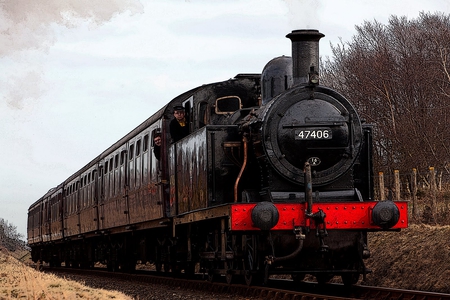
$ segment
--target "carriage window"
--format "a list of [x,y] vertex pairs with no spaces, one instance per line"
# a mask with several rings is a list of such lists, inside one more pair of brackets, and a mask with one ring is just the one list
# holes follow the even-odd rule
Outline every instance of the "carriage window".
[[144,136],[143,143],[143,152],[147,151],[148,149],[149,136],[148,134]]
[[151,135],[152,136],[151,141],[151,146],[154,147],[155,145],[155,138],[157,135],[161,136],[161,129],[159,128],[155,128],[157,129],[152,130]]
[[132,160],[134,157],[134,144],[132,144],[131,146],[130,144],[129,155],[129,160]]
[[235,96],[225,96],[227,97],[223,97],[216,99],[215,112],[217,114],[229,114],[234,112],[242,108],[241,100],[239,97]]
[[114,168],[117,168],[118,166],[119,159],[119,155],[117,153],[114,160]]
[[121,154],[120,161],[120,165],[123,165],[125,161],[126,155],[126,151],[122,151]]
[[140,155],[141,141],[142,140],[138,140],[136,144],[136,156],[139,156]]
[[109,167],[109,171],[112,171],[113,167],[113,158],[110,159]]

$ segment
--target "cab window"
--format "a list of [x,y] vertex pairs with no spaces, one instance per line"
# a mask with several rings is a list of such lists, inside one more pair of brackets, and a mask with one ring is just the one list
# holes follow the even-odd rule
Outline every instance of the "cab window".
[[237,96],[225,96],[227,97],[223,97],[216,99],[215,112],[217,114],[230,114],[242,108],[241,99]]

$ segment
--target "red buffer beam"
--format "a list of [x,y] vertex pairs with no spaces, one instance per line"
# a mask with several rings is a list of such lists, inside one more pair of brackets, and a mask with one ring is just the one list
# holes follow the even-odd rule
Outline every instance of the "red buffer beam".
[[[351,229],[362,230],[381,230],[382,228],[374,223],[372,215],[374,207],[379,201],[372,201],[370,202],[356,202],[334,203],[314,203],[312,207],[312,214],[322,210],[326,215],[324,222],[328,230],[347,230]],[[277,223],[271,230],[292,230],[296,227],[308,227],[312,229],[316,227],[314,221],[306,215],[307,203],[273,203],[279,214],[279,219]],[[254,226],[252,219],[252,210],[258,204],[254,203],[231,204],[231,230],[236,231],[244,231],[261,230]],[[389,229],[396,229],[407,228],[408,224],[408,208],[407,201],[397,201],[393,202],[399,211],[399,221]]]

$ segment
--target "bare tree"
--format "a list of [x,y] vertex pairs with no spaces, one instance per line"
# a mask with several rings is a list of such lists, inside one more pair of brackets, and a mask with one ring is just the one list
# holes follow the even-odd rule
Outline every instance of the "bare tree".
[[333,57],[323,62],[322,82],[333,87],[343,93],[353,102],[367,122],[375,124],[374,135],[375,165],[377,169],[389,172],[395,169],[427,168],[431,166],[449,171],[450,145],[450,133],[448,129],[450,109],[450,17],[439,13],[434,14],[422,13],[417,19],[409,20],[405,17],[391,16],[388,24],[384,25],[376,21],[368,22],[356,27],[356,34],[351,41],[333,46]]
[[23,238],[23,235],[17,232],[17,227],[1,218],[0,219],[0,249],[5,248],[9,251],[14,251],[21,247],[21,250],[24,246],[24,242],[20,240]]

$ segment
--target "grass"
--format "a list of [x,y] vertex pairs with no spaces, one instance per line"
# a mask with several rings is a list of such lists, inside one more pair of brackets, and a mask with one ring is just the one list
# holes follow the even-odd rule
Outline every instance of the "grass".
[[445,293],[450,293],[450,286],[449,282],[450,274],[450,248],[448,244],[450,233],[450,226],[434,226],[423,224],[411,224],[408,229],[403,229],[399,232],[371,232],[368,236],[369,241],[368,245],[372,255],[366,262],[367,267],[374,272],[368,275],[368,285],[380,286],[438,292]]
[[132,299],[131,297],[117,291],[111,291],[100,289],[94,289],[86,286],[78,282],[66,280],[51,274],[43,273],[38,271],[33,268],[26,265],[10,255],[0,251],[0,299],[36,299],[36,300],[51,299],[115,299],[119,300]]

